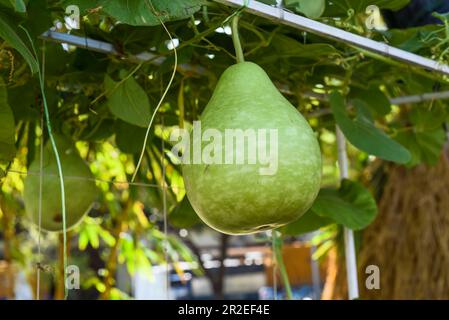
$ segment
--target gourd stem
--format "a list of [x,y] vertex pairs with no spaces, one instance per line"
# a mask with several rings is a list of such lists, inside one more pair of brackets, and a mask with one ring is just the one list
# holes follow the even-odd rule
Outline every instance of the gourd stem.
[[273,243],[273,248],[275,253],[276,261],[276,262],[278,266],[281,278],[286,292],[286,296],[288,300],[292,300],[293,298],[292,290],[290,284],[287,271],[283,260],[282,251],[282,240],[279,236],[278,231],[274,230],[272,231]]
[[232,19],[231,27],[232,31],[232,37],[235,50],[237,63],[240,63],[245,61],[243,52],[239,36],[238,27],[239,18],[239,14],[236,14]]

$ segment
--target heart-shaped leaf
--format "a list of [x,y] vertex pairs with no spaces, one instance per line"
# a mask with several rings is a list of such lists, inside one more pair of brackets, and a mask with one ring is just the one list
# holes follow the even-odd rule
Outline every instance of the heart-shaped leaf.
[[377,208],[376,203],[370,192],[360,184],[349,180],[343,180],[339,189],[322,189],[312,207],[313,212],[322,217],[330,219],[342,225],[354,230],[360,230],[368,226],[375,218],[377,214]]
[[411,167],[415,166],[423,162],[429,165],[435,165],[440,158],[440,156],[447,138],[443,128],[436,128],[438,129],[423,131],[406,131],[398,134],[397,139],[411,151],[412,156],[411,160],[406,164]]
[[308,210],[304,215],[295,221],[281,228],[281,232],[285,235],[296,236],[307,233],[315,231],[327,225],[334,223],[332,219],[325,217],[317,215],[313,210]]
[[147,127],[149,123],[152,112],[148,97],[142,88],[132,76],[121,82],[114,82],[107,74],[104,83],[107,99],[108,97],[108,106],[112,114],[126,122],[141,127]]

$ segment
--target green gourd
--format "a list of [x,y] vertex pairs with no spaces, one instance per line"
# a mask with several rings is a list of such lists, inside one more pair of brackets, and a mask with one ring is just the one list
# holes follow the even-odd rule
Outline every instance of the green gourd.
[[[262,175],[260,169],[266,166],[259,163],[249,164],[247,151],[244,163],[224,164],[216,163],[212,164],[187,162],[183,161],[183,174],[187,196],[195,211],[206,224],[219,231],[228,234],[248,234],[280,227],[298,219],[310,208],[320,188],[322,162],[319,144],[313,131],[305,119],[276,88],[262,68],[251,62],[241,62],[230,67],[223,73],[207,106],[201,116],[201,130],[216,129],[225,136],[225,129],[257,130],[262,129],[273,129],[277,131],[277,157],[278,161],[277,170],[274,174]],[[212,143],[192,134],[190,145],[201,144],[202,148]],[[218,148],[225,154],[223,142]],[[266,142],[271,145],[269,138]]]
[[[64,179],[66,214],[66,229],[72,228],[79,223],[91,207],[98,195],[98,190],[95,184],[94,177],[88,166],[79,155],[77,149],[71,142],[60,136],[55,136],[56,143],[61,162]],[[42,207],[41,226],[43,230],[59,232],[63,230],[63,223],[60,184],[56,159],[49,140],[44,147],[43,162],[42,199]],[[39,205],[39,184],[40,176],[38,175],[27,175],[24,184],[24,189],[23,194],[25,205],[25,209],[28,216],[34,224],[38,225]],[[40,160],[38,156],[31,164],[29,168],[29,172],[39,172],[40,168]]]

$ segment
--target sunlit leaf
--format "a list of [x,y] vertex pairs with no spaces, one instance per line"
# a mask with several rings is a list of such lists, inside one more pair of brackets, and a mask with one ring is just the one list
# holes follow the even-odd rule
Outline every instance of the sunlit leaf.
[[79,234],[78,242],[78,246],[79,250],[83,251],[86,249],[89,242],[88,234],[86,229],[82,229]]
[[97,226],[95,225],[89,225],[86,227],[86,231],[89,241],[90,245],[94,248],[98,248],[99,246],[99,236],[97,230]]
[[112,247],[116,243],[116,239],[114,238],[110,232],[102,228],[99,231],[99,235],[101,238],[108,246]]

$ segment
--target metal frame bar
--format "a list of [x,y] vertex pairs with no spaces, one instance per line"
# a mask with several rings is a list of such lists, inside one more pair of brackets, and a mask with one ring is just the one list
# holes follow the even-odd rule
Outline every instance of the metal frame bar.
[[400,105],[418,103],[429,101],[438,100],[444,100],[449,99],[449,91],[440,91],[442,92],[423,93],[425,94],[418,95],[406,96],[394,98],[390,99],[390,103],[394,105]]
[[[106,54],[110,54],[118,56],[123,56],[110,43],[98,40],[49,30],[42,34],[40,38],[58,43],[64,43],[89,50]],[[390,99],[391,104],[396,105],[400,105],[418,103],[435,100],[442,100],[449,99],[449,91],[427,93],[416,95],[398,97]],[[161,65],[165,58],[156,56],[156,55],[150,52],[143,52],[133,56],[126,56],[126,58],[140,62],[151,61],[154,65]],[[206,74],[208,70],[200,66],[192,66],[188,64],[181,64],[179,67],[180,71],[189,72],[196,74]],[[327,100],[327,95],[309,92],[304,94],[305,96],[325,101]],[[287,87],[280,91],[285,91],[290,92]]]
[[290,12],[285,10],[281,7],[275,7],[255,1],[249,0],[212,0],[225,5],[236,7],[241,7],[246,6],[245,11],[294,28],[313,33],[320,36],[358,47],[373,53],[382,55],[400,61],[432,71],[434,71],[445,75],[449,75],[449,66],[427,58],[396,48],[384,43],[375,41],[328,25]]
[[120,55],[118,51],[114,47],[111,43],[106,42],[93,39],[85,37],[82,37],[65,33],[54,31],[49,29],[40,36],[41,39],[53,41],[59,43],[64,43],[78,47],[98,52],[107,54]]
[[[40,38],[58,43],[71,45],[80,48],[106,54],[110,54],[137,62],[137,63],[151,61],[152,64],[161,65],[165,60],[165,58],[147,51],[134,55],[124,55],[115,49],[115,47],[111,43],[103,41],[55,31],[49,30],[41,34]],[[203,75],[209,73],[206,68],[199,66],[193,66],[189,64],[180,64],[178,67],[179,71],[184,72]]]
[[[348,293],[349,299],[351,300],[359,298],[358,276],[357,269],[357,262],[355,250],[354,231],[346,227],[344,227],[345,258],[347,275]],[[347,154],[347,148],[346,139],[343,133],[337,124],[336,129],[336,134],[338,153],[338,165],[340,173],[340,178],[341,180],[349,178],[349,162]]]

